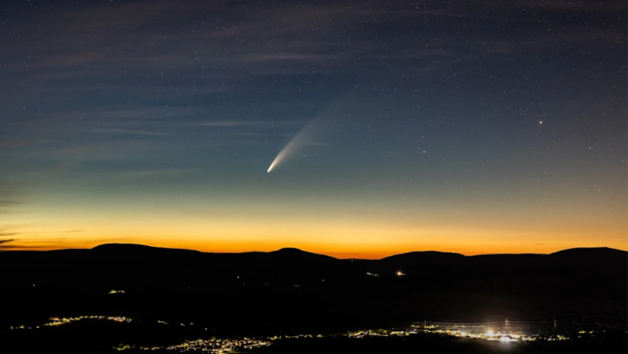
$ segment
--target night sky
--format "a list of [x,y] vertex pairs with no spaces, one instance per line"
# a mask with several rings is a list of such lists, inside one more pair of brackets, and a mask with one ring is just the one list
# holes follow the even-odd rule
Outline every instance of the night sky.
[[627,131],[627,1],[494,0],[422,1],[2,1],[0,17],[0,250],[86,248],[113,242],[196,249],[211,252],[269,251],[289,246],[340,257],[378,258],[396,253],[433,250],[472,254],[495,253],[548,253],[571,247],[610,247],[628,250]]

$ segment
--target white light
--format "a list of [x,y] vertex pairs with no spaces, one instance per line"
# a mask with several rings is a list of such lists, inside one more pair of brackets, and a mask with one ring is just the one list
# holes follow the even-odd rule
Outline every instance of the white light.
[[494,336],[494,332],[492,330],[488,330],[490,331],[487,331],[487,335],[490,336]]
[[511,338],[509,338],[505,336],[504,336],[500,338],[500,342],[505,343],[512,341],[509,339]]

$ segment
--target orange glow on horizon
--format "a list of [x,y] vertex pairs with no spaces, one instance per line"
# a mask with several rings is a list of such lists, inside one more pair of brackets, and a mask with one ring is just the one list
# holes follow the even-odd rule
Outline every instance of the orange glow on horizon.
[[[46,250],[76,248],[89,248],[108,243],[131,243],[159,247],[189,249],[205,252],[222,252],[235,253],[255,251],[267,252],[289,247],[340,258],[380,259],[392,255],[416,251],[433,251],[459,253],[465,255],[508,253],[528,253],[547,254],[566,249],[584,247],[608,247],[628,251],[628,226],[621,216],[622,208],[615,213],[579,213],[574,216],[565,212],[546,213],[537,209],[524,213],[517,209],[493,209],[489,211],[469,209],[426,209],[420,213],[383,209],[361,210],[357,207],[299,209],[297,204],[277,205],[265,208],[252,202],[244,207],[213,209],[172,208],[155,209],[130,207],[119,208],[115,205],[83,210],[76,206],[54,209],[48,206],[12,214],[11,223],[2,224],[2,231],[16,235],[11,242],[1,243],[0,250]],[[588,204],[583,204],[583,210],[587,212]]]
[[407,246],[391,247],[368,247],[368,245],[354,245],[332,246],[308,244],[276,244],[271,242],[241,243],[214,242],[204,243],[197,241],[187,241],[164,240],[149,242],[130,242],[112,239],[111,242],[99,242],[89,241],[68,243],[61,247],[34,243],[25,245],[14,250],[48,251],[62,249],[89,249],[105,243],[138,244],[154,247],[194,250],[207,253],[221,253],[270,252],[285,248],[297,248],[307,252],[326,255],[340,259],[380,259],[395,255],[411,252],[433,251],[451,253],[457,253],[469,256],[487,254],[520,254],[524,253],[547,254],[571,248],[592,247],[608,247],[628,251],[626,244],[604,245],[597,243],[591,243],[576,245],[567,243],[560,245],[551,244],[543,245],[519,245],[519,249],[511,246],[490,244],[482,245],[469,244],[465,245],[445,244],[439,245],[435,244],[425,247],[411,247]]

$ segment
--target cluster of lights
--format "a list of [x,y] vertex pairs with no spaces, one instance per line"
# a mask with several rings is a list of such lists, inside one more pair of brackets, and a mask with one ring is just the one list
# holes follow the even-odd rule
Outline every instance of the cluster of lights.
[[274,336],[269,339],[275,341],[273,340],[290,339],[296,339],[311,338],[315,337],[319,338],[324,337],[320,334],[316,335],[308,334],[295,334],[297,335],[292,335]]
[[[505,331],[497,331],[490,329],[485,331],[462,330],[442,328],[436,325],[428,325],[424,323],[420,325],[412,325],[413,329],[409,331],[403,330],[364,330],[352,332],[342,335],[352,338],[399,336],[407,336],[411,334],[416,334],[418,330],[428,333],[435,333],[452,336],[471,338],[493,341],[498,341],[502,343],[543,340],[548,341],[562,341],[569,340],[569,337],[559,334],[546,336],[542,335],[524,335],[511,330]],[[146,351],[164,350],[184,352],[191,351],[200,351],[214,353],[232,352],[238,350],[249,350],[272,345],[273,341],[284,339],[319,338],[326,337],[321,334],[298,334],[296,335],[288,335],[268,337],[260,339],[254,338],[224,339],[200,339],[166,347],[139,347],[139,349]],[[94,316],[62,317],[51,317],[49,322],[42,326],[57,326],[83,320],[104,320],[122,323],[130,323],[133,319],[123,316]],[[132,349],[128,344],[121,344],[113,349],[120,351]],[[10,327],[10,329],[32,329],[24,324],[20,326]],[[586,331],[580,330],[578,334],[594,334],[594,331]],[[157,320],[159,324],[169,325],[168,322]],[[399,276],[406,275],[398,271]],[[186,326],[183,322],[179,326]],[[192,326],[194,322],[186,324]]]
[[[150,347],[142,346],[138,349],[145,351],[161,351],[165,350],[183,352],[194,351],[198,351],[210,353],[220,353],[231,352],[239,350],[251,350],[272,345],[273,341],[284,339],[323,338],[322,334],[313,335],[311,334],[298,334],[296,335],[289,335],[275,336],[261,339],[253,338],[225,339],[214,338],[210,339],[199,339],[191,341],[187,341],[180,344],[164,347],[156,346]],[[132,349],[129,345],[121,344],[113,349],[120,351]]]
[[104,320],[117,322],[122,323],[129,323],[133,320],[127,317],[121,316],[97,316],[91,315],[93,316],[64,317],[64,318],[55,317],[49,318],[50,322],[44,324],[44,326],[57,326],[79,321],[84,320]]
[[[243,338],[239,339],[200,339],[186,342],[176,345],[167,347],[164,349],[171,351],[185,352],[190,351],[199,351],[213,353],[218,353],[231,352],[239,350],[250,350],[271,345],[272,343],[268,340],[261,340],[253,338]],[[159,350],[163,348],[149,347],[141,347],[142,350]]]
[[[31,327],[25,325],[21,325],[19,326],[10,326],[9,329],[14,330],[31,329]],[[39,328],[39,326],[36,327]]]
[[495,332],[494,330],[490,329],[483,333],[462,331],[461,330],[443,329],[432,325],[430,326],[425,326],[422,330],[423,332],[434,333],[458,337],[462,337],[486,340],[491,341],[498,341],[502,343],[506,343],[524,341],[535,341],[539,340],[552,341],[562,341],[569,340],[569,337],[560,334],[551,336],[527,335],[511,331],[503,332]]
[[[257,348],[269,346],[276,340],[289,339],[320,338],[325,338],[324,334],[297,334],[295,335],[287,335],[275,336],[261,339],[257,338],[223,339],[211,338],[213,339],[199,339],[191,341],[187,341],[180,344],[164,347],[155,346],[151,347],[139,347],[140,350],[147,351],[161,351],[165,350],[182,352],[195,351],[199,351],[211,353],[220,353],[231,352],[239,350],[251,350]],[[349,332],[346,336],[352,338],[362,338],[372,336],[380,336],[384,337],[391,336],[406,336],[417,332],[399,331],[376,331],[368,330],[364,331]],[[121,344],[113,349],[120,351],[131,349],[129,345]]]
[[398,331],[392,330],[394,331],[379,331],[367,330],[365,331],[361,331],[351,332],[347,334],[347,337],[354,338],[377,337],[400,336],[408,336],[414,332],[403,331],[403,330]]
[[361,338],[373,336],[382,336],[383,334],[376,332],[375,332],[368,330],[370,331],[361,331],[350,333],[347,336],[351,338]]

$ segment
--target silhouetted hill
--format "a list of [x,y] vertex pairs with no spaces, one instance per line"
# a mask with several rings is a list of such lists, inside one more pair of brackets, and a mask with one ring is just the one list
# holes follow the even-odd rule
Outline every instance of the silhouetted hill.
[[[260,330],[295,331],[308,328],[331,329],[418,320],[485,320],[489,318],[535,320],[559,319],[563,320],[608,323],[626,323],[627,274],[628,252],[604,248],[566,250],[548,255],[532,254],[512,254],[469,256],[431,251],[406,253],[377,260],[345,260],[289,248],[268,252],[226,253],[206,253],[190,250],[160,248],[131,244],[107,244],[88,249],[40,252],[14,251],[0,253],[1,280],[0,285],[0,303],[5,304],[0,324],[15,324],[30,318],[84,314],[123,314],[136,317],[202,323],[209,329],[231,332]],[[124,294],[107,295],[113,289],[124,290]]]
[[275,262],[277,266],[292,267],[299,267],[304,268],[315,267],[333,267],[336,265],[340,265],[341,263],[338,259],[328,256],[307,252],[294,248],[284,248],[279,250],[267,253],[267,257],[269,261]]
[[449,253],[433,251],[425,251],[423,252],[411,252],[387,257],[380,260],[381,263],[411,264],[438,263],[456,262],[465,258],[465,256],[457,253]]
[[553,253],[549,255],[558,262],[565,264],[580,266],[599,268],[603,268],[607,266],[611,266],[626,259],[626,252],[620,250],[608,248],[574,248]]
[[379,271],[389,273],[396,273],[398,270],[405,274],[437,274],[446,271],[454,272],[462,269],[466,266],[466,257],[464,255],[453,253],[447,253],[432,251],[426,251],[424,252],[413,252],[386,257],[376,262],[376,267],[375,271]]
[[336,261],[337,259],[333,257],[304,251],[296,248],[283,248],[277,251],[269,252],[269,254],[278,256],[282,257],[286,259],[295,259],[293,260],[302,259],[308,259],[314,261]]
[[586,256],[587,255],[622,255],[626,253],[626,251],[619,250],[611,248],[605,247],[600,247],[596,248],[575,248],[558,251],[551,254],[552,255],[582,255]]
[[400,254],[377,260],[344,260],[291,248],[286,248],[271,252],[225,253],[205,253],[192,250],[160,248],[134,244],[104,244],[91,249],[61,250],[44,252],[22,251],[0,252],[0,264],[10,278],[18,282],[28,277],[39,279],[46,273],[58,273],[54,276],[61,282],[69,275],[86,272],[103,276],[116,276],[123,279],[139,271],[146,274],[144,280],[157,276],[165,280],[172,276],[184,279],[187,274],[212,275],[236,273],[249,274],[270,273],[274,276],[308,274],[329,275],[330,279],[346,276],[364,275],[368,272],[393,277],[399,270],[408,276],[422,277],[473,278],[492,278],[506,275],[510,278],[535,278],[539,280],[555,276],[569,277],[620,275],[626,274],[627,252],[608,248],[582,248],[566,250],[547,255],[537,254],[501,254],[470,256],[432,251]]
[[179,253],[201,253],[195,250],[180,249],[166,248],[156,247],[138,244],[132,244],[112,243],[110,244],[103,244],[92,248],[93,251],[104,252],[108,252],[116,254],[128,254],[136,256],[140,254],[163,253],[168,253],[172,254],[176,252]]

